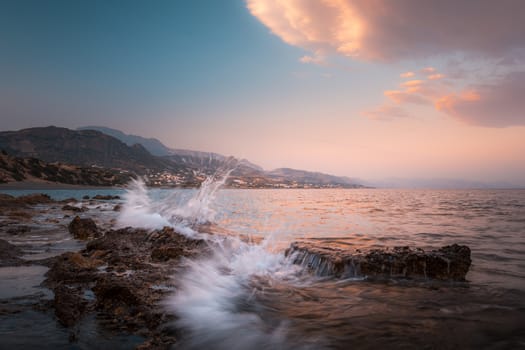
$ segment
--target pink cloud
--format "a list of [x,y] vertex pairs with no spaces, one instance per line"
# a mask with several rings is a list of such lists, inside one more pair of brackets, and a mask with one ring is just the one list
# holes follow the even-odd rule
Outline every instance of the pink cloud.
[[446,76],[442,74],[432,74],[426,77],[428,78],[426,79],[431,80],[437,80],[442,79]]
[[403,78],[410,78],[415,76],[415,73],[410,71],[400,74],[400,77]]
[[525,2],[513,0],[479,0],[474,3],[469,1],[443,0],[412,1],[408,0],[393,1],[387,0],[292,0],[288,1],[276,0],[247,0],[247,6],[251,13],[286,43],[312,51],[321,50],[366,60],[388,61],[463,52],[492,57],[502,57],[517,50],[525,50]]
[[431,102],[423,96],[417,94],[413,94],[409,92],[404,91],[392,90],[388,90],[384,92],[384,95],[397,104],[405,103],[422,104],[428,104]]
[[497,83],[489,85],[478,85],[458,94],[453,93],[442,97],[436,100],[435,105],[436,109],[441,111],[468,124],[492,127],[503,127],[519,125],[525,125],[525,100],[522,95],[525,90],[525,72],[519,72],[510,74]]
[[406,118],[410,116],[404,109],[398,106],[390,104],[385,104],[370,110],[363,112],[362,115],[370,119],[375,120],[384,121],[388,121],[400,118]]

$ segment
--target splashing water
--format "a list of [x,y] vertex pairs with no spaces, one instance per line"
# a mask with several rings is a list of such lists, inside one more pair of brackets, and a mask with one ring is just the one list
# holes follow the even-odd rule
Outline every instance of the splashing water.
[[130,226],[151,229],[159,229],[165,226],[170,226],[176,228],[182,233],[188,235],[194,235],[193,226],[214,221],[215,211],[211,208],[211,204],[215,198],[216,193],[226,181],[230,173],[235,169],[230,162],[226,162],[225,166],[204,180],[196,194],[189,198],[186,202],[182,203],[183,198],[179,198],[180,193],[175,191],[164,198],[158,198],[152,199],[144,181],[140,178],[132,181],[128,186],[127,191],[124,196],[125,202],[117,221],[117,226],[122,227]]
[[177,293],[169,301],[168,308],[178,316],[177,327],[185,331],[181,346],[190,349],[212,348],[217,349],[251,349],[265,348],[270,349],[289,348],[284,346],[287,333],[287,321],[268,320],[261,316],[258,303],[254,300],[252,283],[257,278],[269,280],[287,275],[294,267],[286,264],[283,254],[269,253],[266,240],[258,245],[247,244],[236,238],[228,237],[214,242],[212,256],[203,260],[187,261],[188,270],[178,279],[181,285]]
[[148,191],[142,179],[137,179],[131,181],[124,196],[125,201],[117,221],[117,226],[122,227],[130,226],[137,227],[143,227],[149,229],[157,229],[170,225],[169,221],[160,213],[156,210],[148,194]]
[[188,199],[181,198],[181,193],[176,191],[161,199],[153,198],[142,180],[135,180],[129,185],[118,221],[119,226],[131,226],[157,229],[167,226],[173,227],[179,232],[189,236],[199,235],[206,240],[212,253],[208,257],[195,260],[184,260],[187,268],[183,274],[177,277],[179,287],[176,294],[168,300],[167,308],[178,316],[177,327],[186,331],[181,347],[193,349],[209,348],[220,349],[232,349],[261,348],[282,349],[287,348],[287,320],[266,319],[260,312],[263,307],[254,300],[254,280],[272,281],[288,278],[298,272],[298,267],[291,264],[275,246],[281,243],[276,233],[269,235],[258,244],[248,243],[239,237],[229,236],[207,235],[196,231],[200,224],[212,223],[216,213],[212,206],[216,193],[226,181],[230,173],[235,169],[230,163],[228,168],[224,167],[205,180],[198,191]]

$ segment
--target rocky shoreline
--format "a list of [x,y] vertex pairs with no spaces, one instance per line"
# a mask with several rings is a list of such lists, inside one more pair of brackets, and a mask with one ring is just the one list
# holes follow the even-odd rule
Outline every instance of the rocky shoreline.
[[[53,313],[59,323],[68,329],[70,343],[74,344],[81,335],[81,322],[89,315],[93,316],[102,327],[116,334],[131,334],[140,336],[144,341],[137,347],[141,349],[166,349],[177,342],[180,335],[172,326],[176,318],[163,303],[178,288],[176,275],[185,269],[185,259],[205,256],[211,253],[210,240],[189,238],[168,227],[153,231],[130,227],[116,230],[107,225],[103,227],[95,222],[96,216],[82,203],[67,201],[55,202],[45,195],[34,195],[18,197],[0,195],[0,209],[2,213],[0,229],[15,236],[27,232],[36,205],[54,206],[68,223],[64,227],[73,238],[85,242],[84,248],[39,260],[24,260],[22,249],[6,240],[0,240],[0,266],[41,265],[49,268],[42,285],[53,292],[52,299],[41,301],[34,308]],[[363,252],[351,252],[333,247],[305,242],[294,242],[285,252],[291,262],[303,266],[305,270],[320,276],[329,276],[339,278],[358,276],[385,278],[425,278],[446,281],[463,281],[471,263],[469,247],[455,245],[428,252],[407,247]],[[97,201],[116,199],[102,196]],[[118,203],[113,209],[118,210]]]

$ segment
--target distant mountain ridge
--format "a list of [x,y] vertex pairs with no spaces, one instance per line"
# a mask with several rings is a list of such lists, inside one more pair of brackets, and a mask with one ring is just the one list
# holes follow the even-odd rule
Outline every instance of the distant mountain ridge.
[[138,174],[145,174],[152,170],[160,171],[174,168],[174,164],[165,159],[151,155],[140,143],[129,146],[117,139],[99,131],[91,130],[82,130],[78,131],[52,126],[23,129],[18,131],[8,131],[0,132],[0,149],[4,150],[11,155],[24,158],[29,157],[37,158],[46,162],[59,162],[69,164],[87,166],[97,166],[107,168],[119,168],[132,171]]
[[94,130],[99,131],[105,134],[113,137],[123,142],[129,146],[132,146],[136,144],[140,144],[153,155],[158,156],[166,156],[171,154],[171,149],[167,147],[163,144],[157,139],[153,138],[146,138],[141,136],[135,135],[126,134],[119,130],[106,127],[98,126],[87,126],[75,129],[79,131],[86,130]]
[[[228,159],[229,157],[216,153],[181,149],[175,149],[165,146],[162,142],[155,138],[146,138],[138,135],[128,134],[116,129],[100,126],[87,126],[78,128],[76,130],[96,130],[116,138],[130,146],[137,144],[141,144],[146,149],[153,155],[165,157],[178,164],[183,165],[200,168],[208,168],[212,169],[218,166]],[[243,159],[238,161],[241,165],[258,170],[263,171],[261,167]]]
[[[209,175],[234,167],[226,183],[228,187],[245,188],[324,188],[343,187],[347,188],[362,187],[345,177],[339,177],[316,172],[283,168],[270,171],[265,171],[260,167],[246,160],[240,160],[211,152],[206,152],[172,149],[164,145],[156,139],[127,134],[115,129],[100,127],[96,130],[86,127],[77,130],[50,126],[0,132],[0,148],[12,156],[22,158],[34,158],[49,163],[57,162],[85,167],[96,167],[117,170],[128,171],[138,175],[148,175],[150,185],[163,186],[197,187]],[[166,155],[162,156],[153,155],[150,151]]]
[[[261,167],[244,159],[242,160],[237,160],[237,165],[229,181],[230,186],[233,180],[237,180],[241,182],[245,182],[246,178],[252,178],[254,186],[274,186],[278,187],[287,186],[326,186],[361,187],[348,177],[342,177],[315,172],[285,168],[276,169],[271,171],[266,171]],[[154,138],[146,138],[139,136],[126,134],[119,130],[100,126],[89,126],[80,128],[77,130],[96,130],[107,134],[117,138],[130,146],[139,143],[151,153],[160,155],[176,164],[179,167],[189,167],[198,169],[208,174],[213,173],[227,162],[231,158],[214,152],[207,152],[178,149],[173,149],[166,146],[160,141]]]

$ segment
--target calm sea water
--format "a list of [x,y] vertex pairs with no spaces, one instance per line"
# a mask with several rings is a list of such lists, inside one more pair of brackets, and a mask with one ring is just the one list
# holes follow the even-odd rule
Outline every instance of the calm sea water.
[[[525,190],[402,190],[352,189],[348,190],[221,190],[196,204],[207,207],[202,212],[215,223],[215,230],[265,239],[263,244],[248,246],[237,243],[223,249],[210,259],[190,261],[187,273],[180,277],[182,286],[170,302],[170,310],[180,318],[176,328],[183,329],[180,347],[192,349],[324,348],[333,349],[362,348],[525,348]],[[472,265],[465,283],[393,280],[384,281],[320,279],[300,273],[283,258],[283,251],[293,240],[310,238],[322,245],[324,241],[337,242],[346,248],[412,246],[428,249],[455,243],[468,245],[472,251]],[[197,194],[195,190],[153,190],[148,193],[151,200],[149,213],[166,213],[166,207],[184,207]],[[93,195],[84,191],[46,191],[57,199]],[[116,213],[109,211],[96,214],[110,217]]]

